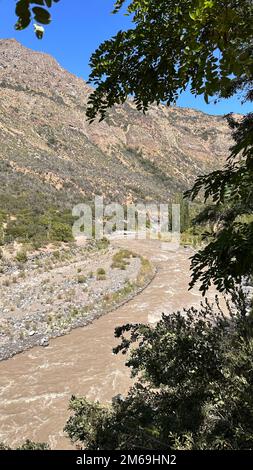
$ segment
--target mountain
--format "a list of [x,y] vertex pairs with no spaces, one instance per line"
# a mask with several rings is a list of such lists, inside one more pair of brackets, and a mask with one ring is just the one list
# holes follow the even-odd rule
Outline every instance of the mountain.
[[96,194],[103,195],[107,201],[166,201],[175,193],[181,192],[192,185],[196,176],[220,167],[224,161],[231,143],[229,129],[222,117],[207,115],[201,112],[176,107],[152,106],[146,116],[137,111],[131,101],[110,111],[104,122],[88,125],[85,114],[88,96],[92,89],[81,79],[64,70],[51,56],[25,48],[15,40],[0,40],[0,137],[1,141],[0,160],[1,183],[0,192],[1,207],[11,211],[13,207],[40,207],[48,204],[70,208],[75,203],[92,199]]

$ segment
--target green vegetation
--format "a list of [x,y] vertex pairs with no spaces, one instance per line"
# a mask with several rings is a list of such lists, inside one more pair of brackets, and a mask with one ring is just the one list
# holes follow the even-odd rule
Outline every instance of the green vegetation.
[[[200,281],[203,295],[213,281],[219,290],[233,293],[233,302],[229,317],[218,305],[204,304],[200,310],[192,309],[166,316],[154,327],[143,325],[126,325],[117,329],[115,334],[122,340],[115,352],[121,351],[126,354],[133,344],[127,364],[137,381],[124,399],[119,397],[108,407],[89,402],[84,398],[72,397],[70,404],[72,415],[68,421],[65,430],[73,441],[80,443],[87,449],[253,449],[253,369],[252,365],[253,345],[253,313],[246,304],[243,294],[234,288],[253,272],[253,113],[239,120],[229,115],[228,120],[233,132],[234,144],[224,169],[199,178],[187,196],[193,199],[204,196],[204,201],[209,204],[198,218],[212,226],[204,236],[206,244],[192,259],[193,276],[191,286]],[[203,95],[206,102],[228,98],[240,93],[245,101],[253,101],[253,60],[252,56],[253,10],[252,0],[129,0],[116,0],[115,13],[126,3],[128,12],[133,18],[133,28],[118,32],[112,39],[104,41],[92,56],[90,81],[96,86],[89,100],[87,115],[91,122],[98,116],[104,120],[108,108],[121,104],[131,95],[138,110],[146,111],[151,103],[174,103],[180,94],[188,88],[195,95]],[[32,11],[36,21],[47,24],[50,18],[45,8],[31,7],[31,2],[21,0],[18,4],[19,29],[23,29],[30,24]],[[146,262],[142,260],[143,276],[148,269]],[[147,171],[153,171],[148,162]]]
[[101,268],[98,268],[97,270],[96,279],[99,281],[106,280],[106,273],[105,269]]
[[253,445],[253,403],[252,386],[253,382],[252,361],[253,344],[252,337],[252,317],[246,316],[245,307],[241,301],[236,302],[237,314],[230,312],[230,316],[223,314],[218,304],[214,307],[207,303],[203,305],[200,311],[192,308],[181,313],[166,316],[154,327],[143,325],[127,325],[116,330],[116,336],[121,339],[121,343],[114,352],[127,353],[131,345],[136,345],[132,349],[126,365],[130,367],[137,380],[125,398],[114,399],[110,407],[88,402],[85,398],[72,397],[70,404],[72,415],[68,421],[65,430],[73,441],[83,445],[87,449],[136,449],[141,448],[170,449],[250,449]]
[[77,278],[77,282],[80,284],[85,283],[87,281],[87,277],[84,275],[78,275]]
[[36,443],[32,441],[28,440],[26,440],[23,444],[18,447],[14,449],[1,443],[0,444],[0,450],[48,450],[50,449],[47,443]]
[[68,242],[73,241],[72,228],[74,219],[69,210],[61,211],[52,208],[50,209],[38,211],[39,210],[20,210],[13,208],[13,212],[11,215],[5,214],[5,229],[2,221],[2,244],[10,243],[16,241],[26,244],[30,243],[34,245],[35,249],[39,247],[49,243],[60,242]]
[[121,249],[120,251],[114,254],[113,258],[113,262],[111,266],[112,269],[118,269],[125,270],[129,264],[129,261],[125,261],[132,257],[132,253],[131,252],[127,250]]
[[28,260],[26,251],[22,250],[18,252],[17,252],[16,256],[16,260],[21,263],[24,263],[28,261],[26,260]]
[[[137,448],[176,449],[253,449],[252,357],[253,347],[252,313],[247,310],[243,294],[238,291],[235,295],[235,285],[241,282],[243,276],[252,276],[253,256],[253,229],[251,217],[253,210],[253,131],[253,114],[239,121],[229,116],[235,142],[225,169],[200,178],[187,196],[193,199],[204,193],[204,202],[213,204],[211,212],[206,206],[199,217],[209,226],[209,233],[203,237],[207,245],[192,260],[193,277],[191,285],[199,280],[204,294],[213,280],[219,290],[232,291],[234,304],[228,317],[217,303],[216,308],[205,303],[200,311],[192,309],[166,316],[153,328],[146,325],[126,325],[116,330],[116,335],[123,340],[115,352],[127,353],[133,343],[127,364],[138,379],[125,398],[114,399],[110,407],[90,403],[84,398],[73,397],[70,404],[72,415],[65,428],[72,440],[81,443],[88,449],[133,449]],[[157,1],[133,0],[128,3],[128,12],[133,15],[134,28],[121,32],[101,45],[91,58],[92,71],[90,78],[97,86],[90,99],[87,114],[91,122],[98,115],[103,119],[108,108],[116,104],[124,103],[129,95],[133,96],[137,109],[146,111],[151,103],[166,102],[171,105],[188,85],[193,94],[203,95],[207,103],[210,98],[227,98],[238,92],[243,93],[246,100],[253,100],[253,67],[252,50],[253,6],[251,0],[213,0]],[[115,12],[121,8],[126,0],[116,0]],[[213,224],[214,214],[218,223]]]

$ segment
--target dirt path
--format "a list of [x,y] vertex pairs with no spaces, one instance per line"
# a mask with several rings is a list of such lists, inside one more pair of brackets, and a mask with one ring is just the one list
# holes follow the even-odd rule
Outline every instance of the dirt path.
[[157,266],[157,275],[147,288],[127,304],[102,317],[86,327],[72,331],[69,335],[52,340],[48,348],[35,348],[0,364],[1,389],[0,394],[0,441],[15,445],[26,438],[38,441],[48,441],[53,448],[67,448],[69,444],[62,431],[68,415],[68,400],[72,394],[84,395],[93,400],[109,401],[116,394],[126,392],[131,382],[128,371],[124,365],[124,356],[112,356],[112,348],[115,344],[114,335],[114,328],[127,322],[155,322],[160,316],[162,312],[167,313],[192,305],[199,305],[201,297],[197,289],[188,293],[189,271],[189,258],[192,250],[181,248],[175,252],[162,251],[159,241],[119,241],[118,244],[148,257]]

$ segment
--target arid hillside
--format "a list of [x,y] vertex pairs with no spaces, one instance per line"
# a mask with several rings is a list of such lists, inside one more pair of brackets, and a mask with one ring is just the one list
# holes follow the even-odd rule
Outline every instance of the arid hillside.
[[85,114],[87,99],[91,89],[83,80],[67,72],[50,55],[34,52],[24,47],[15,40],[0,40],[0,137],[1,141],[0,158],[1,184],[0,191],[2,207],[29,204],[41,206],[47,203],[71,207],[74,202],[90,199],[96,194],[104,195],[106,199],[123,202],[129,199],[163,201],[169,198],[172,193],[179,192],[189,187],[197,175],[220,166],[224,161],[230,142],[229,131],[223,119],[187,109],[152,106],[148,114],[144,115],[136,110],[130,101],[110,112],[106,120],[88,125]]

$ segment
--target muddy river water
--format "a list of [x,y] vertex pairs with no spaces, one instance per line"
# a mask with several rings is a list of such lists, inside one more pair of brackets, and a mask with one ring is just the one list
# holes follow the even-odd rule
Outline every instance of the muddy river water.
[[71,447],[63,431],[68,415],[68,402],[72,394],[85,396],[92,400],[108,401],[118,393],[125,394],[131,382],[128,369],[124,365],[124,357],[120,355],[114,356],[111,350],[116,344],[114,337],[114,328],[127,322],[156,322],[162,312],[167,313],[192,305],[199,305],[201,296],[197,289],[188,292],[189,272],[189,257],[192,253],[190,249],[181,248],[174,252],[163,248],[158,241],[140,241],[131,240],[117,244],[131,249],[149,258],[157,269],[156,277],[146,289],[127,304],[102,317],[89,326],[72,331],[69,335],[52,340],[47,348],[37,347],[0,363],[0,441],[14,445],[23,441],[27,438],[37,441],[46,441],[54,448],[60,449]]

